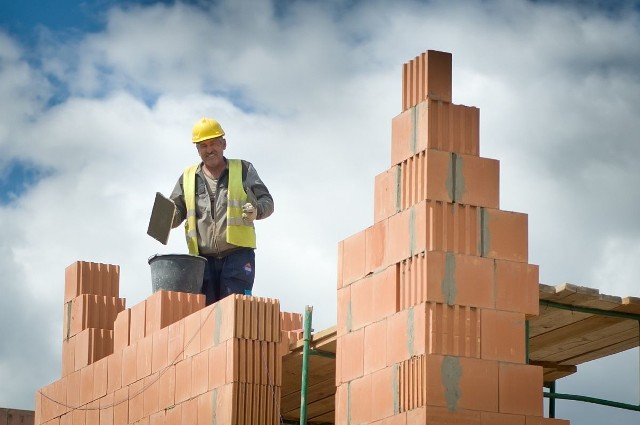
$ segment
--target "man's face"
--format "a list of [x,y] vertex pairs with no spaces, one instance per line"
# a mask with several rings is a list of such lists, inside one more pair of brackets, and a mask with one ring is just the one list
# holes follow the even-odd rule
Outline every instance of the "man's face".
[[223,162],[223,153],[226,148],[226,140],[222,136],[217,138],[205,140],[196,144],[199,155],[206,166],[210,168],[215,168]]

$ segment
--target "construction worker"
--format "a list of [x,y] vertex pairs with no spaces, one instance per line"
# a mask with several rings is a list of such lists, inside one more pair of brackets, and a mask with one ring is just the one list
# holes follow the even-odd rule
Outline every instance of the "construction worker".
[[274,207],[273,199],[251,162],[237,159],[228,159],[222,155],[227,145],[224,131],[216,119],[202,118],[192,127],[192,138],[202,162],[186,168],[178,180],[170,197],[176,207],[172,228],[176,227],[186,220],[185,229],[189,254],[204,256],[206,261],[202,290],[206,296],[206,305],[211,304],[233,293],[245,294],[252,291],[255,275],[255,257],[256,239],[254,221],[268,217],[273,213]]

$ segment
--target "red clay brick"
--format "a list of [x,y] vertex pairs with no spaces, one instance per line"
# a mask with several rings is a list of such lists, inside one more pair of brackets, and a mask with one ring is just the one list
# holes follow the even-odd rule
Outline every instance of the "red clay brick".
[[164,409],[160,411],[155,413],[150,416],[149,417],[149,425],[165,425],[165,416]]
[[206,392],[197,398],[198,407],[197,424],[200,425],[208,425],[212,424],[213,406],[213,396],[211,392]]
[[450,102],[452,95],[452,57],[451,53],[436,51],[432,49],[417,56],[403,65],[403,86],[402,109],[405,110],[427,99],[435,99]]
[[298,313],[286,312],[281,312],[281,329],[284,331],[297,331],[303,329],[303,318],[302,314]]
[[148,417],[159,410],[159,393],[160,389],[159,384],[159,373],[155,373],[155,374],[148,376],[143,380],[144,384],[143,393],[143,416]]
[[482,425],[525,425],[525,417],[522,415],[517,415],[501,413],[489,412],[481,412],[481,420]]
[[391,124],[391,166],[393,167],[421,150],[421,146],[416,146],[416,134],[415,129],[417,108],[411,107],[393,118]]
[[199,353],[193,357],[192,364],[192,391],[191,396],[194,397],[204,393],[208,390],[209,366],[209,351],[208,350]]
[[62,345],[62,367],[61,376],[63,377],[69,375],[75,371],[75,337],[63,340]]
[[85,329],[90,328],[108,329],[113,330],[115,319],[118,313],[124,309],[125,300],[121,298],[116,298],[96,295],[82,294],[65,304],[64,325],[64,338],[68,338],[73,336]]
[[376,371],[371,374],[371,420],[382,419],[393,415],[397,409],[395,402],[398,390],[397,386],[396,367],[392,366]]
[[397,366],[397,381],[398,411],[410,411],[425,405],[426,403],[426,388],[425,384],[426,368],[426,357],[423,355],[419,356],[414,356],[406,361],[400,362]]
[[410,410],[405,413],[406,417],[406,425],[413,424],[426,424],[426,411],[427,407],[422,407]]
[[423,304],[399,312],[387,318],[387,336],[386,340],[387,348],[387,366],[393,365],[409,358],[414,355],[424,354],[425,350],[425,334],[426,318],[425,305]]
[[186,401],[182,403],[182,424],[198,424],[198,398],[194,398]]
[[184,353],[185,357],[190,357],[200,353],[201,349],[200,339],[201,333],[200,329],[201,327],[201,321],[200,312],[195,312],[188,316],[184,319],[185,327],[185,348]]
[[146,307],[146,301],[143,301],[131,307],[130,338],[130,345],[140,340],[145,337],[145,333]]
[[122,351],[118,351],[107,357],[107,393],[113,393],[122,387],[122,364],[123,353]]
[[189,357],[175,364],[176,380],[175,402],[180,403],[190,398],[192,393],[192,357]]
[[212,423],[223,424],[241,423],[235,418],[234,410],[240,398],[237,395],[237,383],[232,383],[224,386],[213,391],[213,398],[212,402],[213,406],[213,417]]
[[[427,270],[426,289],[413,289],[417,291],[427,292],[422,296],[423,300],[442,302],[451,305],[455,304],[468,306],[492,308],[495,306],[494,292],[494,267],[493,260],[485,258],[444,252],[433,251],[426,253],[426,266]],[[416,264],[420,274],[412,276],[415,280],[421,279],[423,271],[419,267],[423,264]],[[414,286],[419,288],[425,284],[413,283],[407,290],[412,290]],[[423,259],[417,258],[416,263],[423,263]]]
[[375,319],[380,319],[395,314],[399,309],[399,277],[398,268],[395,264],[388,267],[384,270],[371,276],[371,284],[373,292],[373,310]]
[[143,379],[152,374],[152,364],[153,344],[153,340],[151,335],[141,339],[137,342],[136,357],[136,372],[137,380]]
[[75,371],[67,376],[65,381],[66,383],[66,401],[68,405],[72,408],[80,406],[81,379],[81,371]]
[[208,389],[211,390],[222,386],[232,381],[227,376],[226,372],[228,363],[233,363],[235,359],[231,359],[227,363],[227,345],[231,341],[227,341],[225,344],[221,344],[208,350]]
[[415,154],[400,163],[400,178],[399,187],[400,209],[404,210],[426,199],[453,202],[455,184],[452,156],[450,152],[434,150],[427,150]]
[[386,356],[387,348],[386,342],[387,328],[386,330],[387,323],[385,319],[371,324],[364,329],[364,351],[363,374],[369,374],[386,366]]
[[412,207],[412,220],[410,224],[413,241],[413,253],[418,253],[424,251],[442,251],[477,256],[481,255],[480,246],[480,208],[456,203],[447,203],[439,201],[424,201]]
[[365,424],[370,422],[372,418],[372,396],[371,375],[366,375],[354,380],[350,384],[350,413],[351,423]]
[[122,385],[127,386],[131,384],[137,380],[137,343],[129,346],[125,347],[122,353]]
[[481,425],[481,412],[472,410],[459,409],[455,411],[451,411],[444,407],[430,406],[426,409],[426,424],[459,425]]
[[534,416],[543,416],[543,376],[542,367],[537,366],[505,363],[501,363],[499,367],[499,411],[505,413],[520,414]]
[[528,262],[528,216],[525,214],[487,208],[483,208],[481,213],[482,217],[482,256],[492,258],[523,262]]
[[505,361],[515,363],[526,363],[526,346],[527,342],[525,336],[525,319],[524,314],[504,311],[498,311],[484,308],[481,312],[481,340],[482,358],[484,359]]
[[175,393],[176,383],[175,366],[171,365],[159,372],[159,378],[158,382],[159,390],[159,409],[167,409],[175,404]]
[[347,334],[339,338],[338,339],[337,343],[339,347],[338,351],[341,357],[341,368],[340,372],[343,382],[351,381],[363,375],[364,355],[364,330],[362,329]]
[[168,328],[163,328],[151,335],[152,341],[151,373],[155,373],[165,368],[169,364],[168,359]]
[[80,404],[83,405],[88,403],[94,400],[93,395],[93,381],[94,377],[93,375],[94,365],[92,364],[81,369],[80,388],[81,388],[80,397]]
[[119,289],[119,275],[120,267],[115,265],[78,261],[68,266],[65,270],[65,290],[64,301],[65,303],[82,294],[90,294],[114,297],[118,297]]
[[93,399],[96,400],[107,395],[108,385],[108,358],[103,358],[94,363],[93,374]]
[[365,230],[365,273],[374,272],[382,268],[387,266],[386,250],[387,244],[387,237],[388,231],[387,220],[383,220],[376,223]]
[[168,361],[170,365],[176,363],[184,358],[184,322],[185,321],[181,320],[168,326]]
[[428,302],[426,306],[426,353],[470,357],[479,358],[481,354],[481,329],[480,310],[476,308],[456,305],[450,306],[446,304]]
[[391,151],[391,166],[396,165],[413,155],[426,149],[432,149],[476,156],[479,154],[479,109],[430,99],[420,103],[403,112],[392,119]]
[[336,389],[335,398],[335,412],[336,424],[346,424],[350,412],[348,412],[349,404],[349,390],[350,384],[346,383],[341,385],[337,385]]
[[163,290],[159,290],[146,299],[146,305],[145,312],[146,316],[145,321],[145,335],[150,335],[172,323],[173,316],[172,315],[170,299],[168,291]]
[[118,313],[114,322],[114,352],[120,351],[130,344],[130,339],[131,309],[126,309]]
[[201,324],[200,347],[202,351],[207,350],[214,347],[214,339],[216,326],[215,319],[215,305],[209,305],[200,311]]
[[343,256],[342,260],[343,274],[343,286],[348,285],[361,278],[366,274],[366,240],[365,231],[361,231],[351,236],[343,241]]
[[[71,416],[72,424],[75,425],[85,425],[86,423],[86,411],[84,410],[76,409],[72,411]],[[38,423],[40,422],[36,422],[34,423]]]
[[165,425],[183,425],[182,418],[182,404],[177,404],[169,408],[165,412]]
[[130,423],[141,420],[144,415],[144,398],[143,394],[144,386],[144,381],[140,380],[135,382],[129,386],[129,421]]
[[395,166],[376,176],[374,186],[374,223],[388,218],[399,211],[398,199],[399,181],[399,166]]
[[359,329],[371,323],[375,320],[375,313],[373,309],[373,281],[372,276],[368,276],[353,283],[350,288],[351,290],[350,304],[351,322],[351,330]]
[[166,411],[162,410],[153,414],[149,417],[149,425],[165,425],[165,412]]
[[129,387],[124,387],[115,391],[114,396],[114,425],[125,425],[129,423],[129,407],[128,403],[129,397]]
[[389,233],[387,251],[387,259],[390,264],[399,262],[409,257],[416,247],[415,246],[413,236],[412,220],[413,216],[411,210],[405,210],[389,217],[388,225]]
[[[114,401],[114,394],[108,394],[99,399],[100,405],[99,418],[100,424],[113,424],[114,420],[114,407],[113,409]],[[75,420],[73,425],[76,425]]]
[[455,176],[454,181],[455,193],[453,201],[464,204],[492,208],[499,208],[499,161],[491,159],[470,155],[455,154],[453,161],[455,168]]
[[498,382],[498,363],[494,361],[461,357],[430,355],[426,355],[426,401],[428,406],[442,406],[451,411],[464,410],[462,409],[489,411],[498,412],[499,387]]
[[539,266],[518,262],[499,260],[495,260],[496,309],[524,313],[528,319],[539,314]]

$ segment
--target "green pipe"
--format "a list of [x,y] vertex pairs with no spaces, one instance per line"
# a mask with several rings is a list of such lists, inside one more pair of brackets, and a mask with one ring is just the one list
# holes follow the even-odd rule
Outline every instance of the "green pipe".
[[[549,403],[549,418],[555,418],[555,398],[550,398]],[[550,394],[555,394],[556,386],[556,381],[553,381],[549,383]]]
[[303,342],[304,340],[303,351],[302,369],[301,392],[300,423],[300,425],[307,425],[307,398],[308,376],[308,368],[310,345],[312,327],[311,326],[313,306],[306,306],[305,311]]
[[568,394],[555,393],[547,392],[543,392],[544,397],[552,399],[562,399],[580,401],[586,402],[629,410],[636,411],[640,411],[640,405],[635,405],[607,400],[593,397],[584,396]]
[[567,305],[546,300],[539,300],[539,305],[555,308],[577,312],[588,313],[590,314],[607,316],[640,321],[640,314],[636,314],[632,313],[615,311],[605,310],[581,306],[573,305]]

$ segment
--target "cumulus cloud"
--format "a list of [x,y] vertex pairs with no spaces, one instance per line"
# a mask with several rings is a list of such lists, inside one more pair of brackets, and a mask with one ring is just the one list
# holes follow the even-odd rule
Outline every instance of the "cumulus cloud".
[[0,378],[26,377],[16,390],[0,392],[4,404],[18,408],[32,408],[34,390],[57,378],[59,372],[64,268],[78,259],[121,265],[121,295],[130,307],[150,295],[151,287],[147,258],[156,253],[186,252],[181,229],[174,230],[166,248],[146,236],[146,227],[155,192],[169,193],[183,168],[199,159],[189,139],[191,124],[203,115],[215,115],[228,133],[228,156],[251,160],[275,197],[276,213],[258,226],[256,295],[280,298],[284,310],[303,312],[305,304],[314,304],[314,328],[334,326],[337,242],[373,224],[373,178],[390,166],[391,119],[401,111],[401,65],[429,48],[453,53],[453,102],[481,108],[481,155],[501,160],[501,208],[529,214],[530,262],[540,265],[541,282],[554,285],[566,281],[623,296],[635,294],[634,254],[638,249],[638,169],[636,165],[640,82],[637,78],[640,54],[629,47],[639,40],[637,12],[618,15],[542,2],[500,1],[458,3],[397,1],[391,9],[386,2],[294,2],[286,7],[279,3],[226,1],[209,3],[113,7],[106,13],[104,29],[72,37],[44,29],[31,53],[9,34],[0,31],[0,166],[21,158],[52,172],[11,204],[0,207],[0,268],[8,296],[0,310],[3,335],[21,349],[20,360],[8,350],[1,351]]

